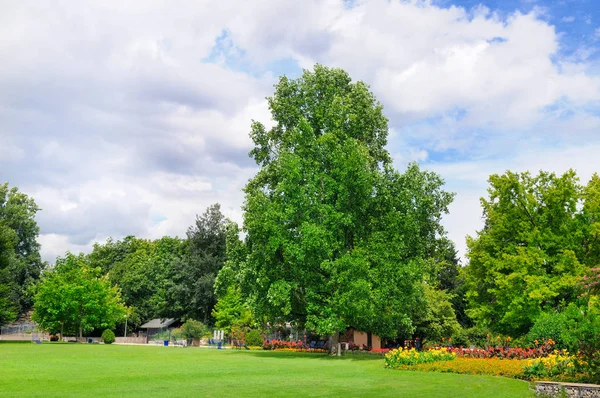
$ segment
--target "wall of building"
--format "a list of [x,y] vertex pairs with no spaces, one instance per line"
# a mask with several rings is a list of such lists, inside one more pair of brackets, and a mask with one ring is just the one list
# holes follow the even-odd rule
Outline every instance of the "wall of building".
[[[354,344],[358,345],[362,347],[364,345],[368,346],[368,334],[365,332],[356,331],[355,329],[353,339],[354,337]],[[371,334],[371,347],[375,349],[377,349],[381,348],[381,341],[379,337],[375,335]]]

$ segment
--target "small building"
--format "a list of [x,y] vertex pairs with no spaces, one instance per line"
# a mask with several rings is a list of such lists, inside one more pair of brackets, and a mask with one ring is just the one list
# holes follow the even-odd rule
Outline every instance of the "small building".
[[156,318],[151,320],[148,322],[140,326],[139,329],[146,329],[147,342],[152,340],[152,337],[157,334],[167,331],[171,328],[175,326],[177,320],[173,318],[169,318],[165,319]]
[[367,332],[355,330],[354,328],[348,328],[345,333],[340,333],[340,342],[345,342],[352,343],[360,347],[365,346],[370,347],[373,349],[381,349],[381,342],[380,338],[376,335]]

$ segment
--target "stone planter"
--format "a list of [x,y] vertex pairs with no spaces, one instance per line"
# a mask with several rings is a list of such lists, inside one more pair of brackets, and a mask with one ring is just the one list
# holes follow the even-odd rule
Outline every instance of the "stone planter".
[[535,382],[535,392],[538,397],[545,397],[552,398],[556,397],[583,398],[600,398],[600,385],[588,384],[552,382],[543,381],[539,382]]

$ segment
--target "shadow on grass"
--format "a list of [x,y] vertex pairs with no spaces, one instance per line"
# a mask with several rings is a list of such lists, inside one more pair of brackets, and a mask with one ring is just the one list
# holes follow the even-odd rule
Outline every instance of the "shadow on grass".
[[32,344],[32,341],[30,340],[0,340],[0,344]]

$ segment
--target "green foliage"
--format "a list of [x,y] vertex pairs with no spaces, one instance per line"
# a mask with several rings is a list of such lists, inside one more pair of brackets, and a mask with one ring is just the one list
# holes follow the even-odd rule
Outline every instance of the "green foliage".
[[253,324],[251,312],[238,289],[232,286],[227,290],[226,294],[219,298],[213,310],[212,314],[215,320],[215,326],[220,329],[224,330],[228,333],[232,331],[232,328],[247,328]]
[[538,317],[533,326],[527,334],[527,340],[530,345],[534,345],[536,341],[540,342],[546,339],[552,339],[555,343],[557,348],[560,349],[566,348],[562,338],[568,333],[567,320],[566,314],[562,313],[551,312],[549,313],[544,313]]
[[78,332],[79,336],[96,328],[113,328],[117,322],[124,318],[125,310],[118,288],[113,286],[107,278],[101,275],[100,269],[90,267],[83,254],[78,256],[68,253],[64,258],[58,258],[54,269],[45,272],[36,290],[34,311],[31,318],[38,323],[41,328],[51,333]]
[[206,326],[202,323],[193,319],[189,319],[182,325],[181,329],[184,339],[197,339],[201,338],[205,334],[207,330]]
[[597,264],[600,247],[596,228],[600,207],[593,193],[600,189],[600,180],[596,174],[585,189],[580,186],[574,171],[569,171],[561,176],[541,171],[537,176],[508,172],[502,175],[492,175],[489,180],[489,197],[481,199],[485,225],[475,238],[469,237],[467,241],[469,263],[466,268],[466,283],[468,287],[469,314],[478,323],[501,333],[517,336],[527,333],[534,321],[544,312],[558,309],[563,302],[570,303],[576,299],[576,286],[581,275],[592,265]]
[[114,343],[116,339],[113,331],[109,329],[107,329],[103,331],[102,335],[102,339],[105,344],[110,344]]
[[565,314],[567,327],[562,336],[564,342],[569,351],[578,353],[581,359],[577,365],[578,371],[584,373],[587,378],[585,381],[595,383],[600,382],[600,308],[589,306],[579,306],[572,304],[567,307]]
[[39,229],[35,220],[35,216],[39,209],[32,198],[21,192],[15,187],[11,188],[6,184],[0,184],[0,325],[13,321],[17,316],[31,308],[32,303],[29,291],[39,277],[43,266],[40,256],[37,240]]
[[413,317],[416,328],[415,335],[421,338],[422,342],[432,341],[439,342],[444,338],[450,338],[460,333],[461,327],[457,321],[456,316],[450,301],[451,298],[448,293],[434,288],[424,283],[423,288],[424,292],[423,303],[417,307]]
[[91,268],[97,268],[101,270],[101,274],[107,274],[110,281],[120,288],[125,305],[129,307],[128,323],[131,327],[135,327],[148,320],[161,316],[172,303],[168,296],[167,291],[171,285],[171,276],[173,264],[181,259],[183,250],[183,241],[177,238],[165,237],[152,241],[128,236],[122,241],[114,241],[110,238],[104,245],[94,244],[94,250],[87,257]]
[[261,334],[259,330],[252,330],[245,334],[245,341],[248,346],[258,346],[262,347],[263,343],[263,339]]
[[384,336],[396,336],[400,330],[410,334],[413,330],[410,315],[421,293],[419,283],[428,269],[427,260],[433,252],[438,238],[445,235],[439,221],[453,197],[442,190],[443,182],[436,174],[422,171],[413,163],[403,175],[394,170],[386,146],[388,127],[380,105],[364,83],[352,81],[346,72],[317,65],[313,71],[305,71],[299,79],[281,78],[268,102],[275,125],[269,130],[260,122],[253,122],[251,134],[254,144],[251,155],[261,169],[245,188],[244,223],[247,245],[245,249],[236,244],[242,256],[223,269],[225,281],[233,280],[247,299],[257,317],[275,323],[291,321],[324,335],[335,334],[349,326]]
[[221,212],[219,204],[214,204],[205,211],[188,230],[186,244],[184,248],[184,254],[180,260],[173,263],[172,280],[169,290],[169,300],[167,304],[168,308],[164,315],[202,319],[206,324],[209,320],[217,299],[215,293],[215,278],[225,263],[226,255],[226,239],[227,221]]

